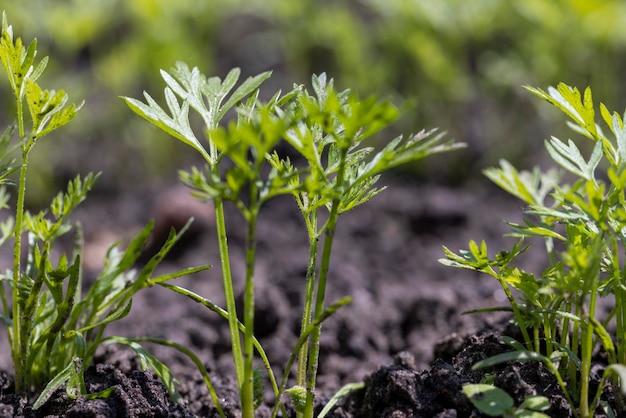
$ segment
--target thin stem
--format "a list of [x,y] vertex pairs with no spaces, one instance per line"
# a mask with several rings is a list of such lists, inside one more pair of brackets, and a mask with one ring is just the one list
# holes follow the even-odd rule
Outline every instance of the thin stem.
[[[575,317],[581,319],[576,323],[574,323],[573,327],[571,343],[571,348],[574,354],[581,358],[582,354],[581,340],[584,333],[583,328],[584,313],[582,311],[582,303],[578,301],[579,296],[574,295],[572,299],[576,299],[572,303],[574,310]],[[575,393],[580,391],[579,372],[577,365],[572,362],[572,365],[569,384],[571,388],[571,392]]]
[[241,388],[244,379],[243,358],[238,327],[238,317],[236,307],[228,249],[223,202],[219,196],[214,199],[214,206],[219,250],[226,307],[229,314],[228,318],[231,341],[231,345],[233,353],[233,358],[238,384]]
[[18,127],[18,132],[19,138],[23,139],[25,137],[24,128],[23,105],[19,95],[19,91],[15,91],[16,97],[16,108]]
[[[27,143],[23,146],[22,161],[20,172],[16,208],[14,238],[13,277],[13,283],[12,298],[13,302],[12,313],[12,333],[9,337],[12,342],[12,349],[13,361],[15,365],[16,381],[16,393],[23,393],[27,388],[26,374],[27,358],[27,342],[22,340],[21,306],[22,302],[20,299],[21,251],[23,227],[24,206],[25,198],[28,156],[30,148]],[[24,130],[22,125],[19,130]]]
[[[594,326],[587,318],[587,324],[584,330],[581,347],[581,364],[580,395],[580,413],[581,417],[586,418],[590,416],[589,405],[589,378],[591,371],[591,361],[593,353],[593,344]],[[591,290],[588,316],[592,316],[595,312],[597,294],[597,290],[594,286]]]
[[617,241],[614,241],[613,249],[614,275],[612,288],[615,294],[616,324],[617,350],[617,362],[621,364],[626,364],[626,355],[625,344],[626,320],[625,316],[626,312],[625,299],[625,293],[622,284],[624,276],[624,270],[620,270],[619,251]]
[[523,320],[523,317],[516,300],[508,284],[504,279],[501,274],[499,274],[492,268],[494,267],[489,266],[483,271],[490,275],[498,280],[509,302],[514,313],[515,318],[518,322],[519,327],[523,337],[526,348],[532,351],[532,346],[533,340],[531,340]]
[[250,187],[250,210],[248,211],[247,222],[248,229],[246,239],[246,274],[244,296],[244,324],[245,328],[244,337],[244,381],[241,390],[242,416],[246,418],[254,418],[254,372],[253,368],[254,350],[254,317],[255,301],[254,297],[255,289],[254,281],[256,246],[256,230],[259,210],[258,199],[258,185],[253,181]]
[[[338,201],[332,203],[333,204],[328,221],[327,227],[325,231],[325,236],[317,290],[314,318],[323,313],[325,292],[332,248],[337,217],[338,217],[337,211]],[[309,354],[307,374],[307,396],[304,417],[313,417],[313,405],[320,348],[319,345],[321,333],[321,324],[312,332],[311,339],[311,345]]]
[[533,324],[532,327],[533,336],[534,344],[534,351],[536,352],[540,352],[540,344],[539,329],[539,325],[537,324]]
[[[300,335],[301,337],[313,320],[312,316],[315,287],[315,281],[317,261],[317,256],[319,239],[317,229],[317,211],[315,210],[310,213],[310,216],[305,216],[309,238],[309,259],[306,276],[306,282],[305,295]],[[308,344],[303,344],[300,350],[298,357],[297,384],[301,386],[305,386],[306,382],[307,358],[308,350]]]
[[[229,314],[228,319],[231,342],[232,355],[238,384],[238,387],[242,387],[244,379],[244,363],[238,324],[238,316],[236,306],[229,255],[225,222],[225,215],[222,197],[216,196],[213,200],[220,260],[226,308]],[[220,171],[217,162],[219,157],[217,149],[213,142],[208,136],[209,154],[209,158],[204,157],[207,163],[210,167],[213,175],[220,177]],[[207,124],[209,131],[216,128],[217,123]]]
[[[318,282],[314,315],[313,318],[316,318],[324,313],[324,304],[327,280],[330,263],[334,234],[337,222],[344,184],[344,180],[346,165],[347,151],[344,147],[341,151],[339,166],[336,180],[335,189],[337,196],[333,199],[329,217],[325,225],[324,244]],[[306,402],[304,412],[304,417],[313,418],[314,397],[320,350],[321,324],[311,333],[311,345],[308,359],[306,392],[307,390]]]

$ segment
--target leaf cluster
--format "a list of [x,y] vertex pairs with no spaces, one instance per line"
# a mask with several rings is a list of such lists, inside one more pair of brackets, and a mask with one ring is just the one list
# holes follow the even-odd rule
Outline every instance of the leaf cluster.
[[[27,187],[26,179],[30,152],[40,138],[64,126],[73,119],[80,106],[69,104],[66,92],[43,89],[37,82],[48,62],[47,57],[35,64],[37,40],[25,46],[20,38],[14,39],[12,29],[3,13],[0,45],[0,58],[15,98],[15,124],[5,130],[0,140],[0,208],[13,211],[0,225],[0,246],[13,238],[13,267],[0,276],[1,321],[5,324],[15,370],[17,393],[25,396],[34,391],[40,395],[34,405],[35,409],[43,405],[53,391],[64,385],[69,396],[74,399],[79,395],[90,397],[109,396],[112,388],[96,394],[88,394],[83,379],[83,370],[91,364],[96,349],[104,340],[103,334],[107,325],[126,316],[130,312],[132,296],[145,287],[208,268],[204,266],[155,277],[156,268],[187,227],[178,232],[173,231],[159,252],[141,268],[137,269],[137,263],[154,225],[150,223],[122,250],[119,243],[112,244],[106,255],[103,269],[91,287],[83,286],[82,256],[83,250],[82,226],[70,222],[71,214],[84,200],[95,184],[98,175],[77,176],[68,183],[66,191],[56,195],[47,209],[35,213],[25,210],[24,203]],[[71,248],[67,251],[58,239],[67,234],[73,235]],[[9,203],[8,186],[16,189],[17,197],[15,205]],[[155,367],[156,371],[165,381],[169,372],[167,368]],[[30,113],[30,123],[25,122],[24,107]],[[14,182],[13,175],[17,170],[19,179]]]
[[[592,398],[588,385],[592,352],[600,345],[607,353],[609,362],[603,382],[610,376],[621,373],[622,364],[626,364],[626,347],[622,338],[625,328],[623,253],[626,236],[626,220],[624,209],[626,180],[626,138],[623,117],[600,104],[600,113],[604,126],[597,123],[591,89],[580,90],[563,84],[547,90],[527,87],[529,91],[557,108],[570,118],[568,124],[573,131],[592,142],[591,153],[587,158],[573,139],[563,141],[553,136],[545,142],[546,149],[558,168],[543,172],[537,168],[531,171],[519,171],[506,161],[500,161],[500,167],[485,170],[486,176],[509,193],[521,199],[527,206],[523,224],[508,222],[512,230],[510,235],[521,240],[509,251],[502,251],[491,259],[485,243],[470,242],[469,249],[455,253],[444,247],[446,258],[441,260],[443,264],[480,271],[489,274],[501,283],[524,337],[524,347],[518,347],[519,353],[540,352],[543,363],[556,362],[555,373],[564,376],[562,387],[566,393],[577,393],[579,398],[571,402],[573,407],[580,408],[580,417],[589,416],[600,402],[601,386]],[[546,249],[548,264],[541,274],[535,274],[514,266],[516,259],[530,245],[523,242],[532,238],[543,240]],[[596,307],[598,298],[613,296],[614,302],[608,315],[600,317]],[[614,320],[616,324],[616,334],[610,334],[607,324]],[[513,288],[518,290],[520,296],[514,296]],[[624,404],[618,399],[619,409]]]
[[[199,152],[207,163],[205,167],[180,172],[181,181],[192,189],[196,197],[214,203],[226,304],[224,315],[229,321],[235,368],[237,372],[243,415],[250,418],[254,413],[256,382],[252,362],[255,348],[263,359],[277,398],[275,416],[283,393],[302,394],[302,390],[285,390],[287,373],[279,388],[261,349],[254,343],[254,282],[257,219],[264,203],[277,196],[287,194],[293,195],[303,215],[310,242],[309,260],[300,339],[290,358],[286,373],[298,357],[298,388],[303,388],[305,397],[299,400],[301,416],[312,417],[321,323],[348,299],[326,307],[324,299],[335,226],[339,216],[371,199],[385,189],[375,186],[382,172],[436,153],[454,150],[462,145],[441,142],[442,136],[434,131],[423,131],[407,139],[398,136],[380,150],[367,145],[366,140],[396,120],[400,110],[390,103],[373,97],[362,99],[350,91],[337,91],[325,74],[312,77],[311,91],[299,84],[285,94],[279,91],[267,101],[260,101],[258,87],[270,74],[265,73],[249,78],[235,89],[240,70],[231,70],[223,81],[216,77],[205,78],[196,67],[191,70],[182,62],[169,72],[160,71],[166,85],[164,92],[166,107],[159,105],[148,93],[144,93],[145,102],[130,98],[123,98],[130,108],[148,121]],[[233,201],[247,222],[244,305],[242,318],[235,307],[222,201]],[[203,145],[190,127],[189,109],[194,109],[204,123],[207,145]],[[220,123],[227,111],[234,108],[234,117],[226,124]],[[324,236],[321,262],[317,261],[318,239]],[[318,225],[321,210],[326,212],[324,224]],[[284,146],[291,148],[292,159],[285,156]],[[243,324],[243,350],[239,332]],[[198,297],[186,294],[196,301]]]

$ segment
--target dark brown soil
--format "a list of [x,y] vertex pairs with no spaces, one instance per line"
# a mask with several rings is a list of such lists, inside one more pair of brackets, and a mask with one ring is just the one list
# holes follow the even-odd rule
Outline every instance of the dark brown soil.
[[[462,384],[479,381],[484,373],[470,370],[476,361],[507,350],[498,335],[514,332],[502,314],[462,315],[468,309],[505,305],[498,283],[474,272],[444,267],[438,263],[444,244],[454,250],[466,247],[469,239],[486,240],[493,252],[509,248],[513,241],[501,237],[507,228],[500,220],[520,221],[522,206],[499,190],[483,184],[468,185],[460,190],[425,184],[408,184],[388,179],[389,189],[366,205],[344,215],[337,232],[327,299],[329,303],[349,294],[355,299],[324,323],[317,399],[320,409],[342,385],[363,380],[366,388],[343,399],[328,417],[480,417],[461,391]],[[115,394],[106,400],[69,400],[62,390],[36,412],[14,395],[8,374],[0,375],[0,416],[51,417],[217,417],[200,375],[190,362],[172,349],[158,346],[147,347],[175,371],[183,398],[178,405],[168,399],[164,387],[148,372],[139,371],[138,362],[125,350],[110,346],[98,353],[97,364],[88,371],[86,378],[90,392],[116,386]],[[279,376],[296,340],[300,321],[308,243],[296,206],[288,198],[268,203],[259,225],[256,332]],[[175,224],[192,213],[198,217],[195,227],[172,259],[163,265],[163,271],[207,263],[219,266],[214,229],[208,215],[175,186],[166,192],[142,198],[95,195],[77,214],[85,226],[88,243],[86,254],[88,274],[95,277],[103,250],[114,240],[127,238],[153,215],[160,229]],[[163,288],[149,288],[135,299],[130,316],[109,328],[109,335],[167,337],[196,351],[208,369],[229,416],[238,416],[227,324],[213,312]],[[538,393],[550,397],[552,406],[548,414],[553,417],[573,416],[552,377],[539,363],[505,365],[488,371],[497,375],[496,384],[513,396],[518,404],[526,395]],[[239,216],[233,210],[229,211],[229,245],[233,255],[232,268],[239,290],[242,282],[245,227]],[[222,305],[220,272],[218,267],[196,276],[184,278],[178,283]],[[532,251],[526,257],[527,268],[541,271],[543,259]],[[10,372],[10,361],[5,341],[0,342],[0,366]],[[257,416],[269,416],[272,399],[268,392],[267,404],[259,408]]]

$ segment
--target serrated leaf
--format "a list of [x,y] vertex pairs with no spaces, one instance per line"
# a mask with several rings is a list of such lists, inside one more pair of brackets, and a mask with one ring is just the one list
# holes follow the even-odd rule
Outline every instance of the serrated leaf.
[[584,92],[583,101],[583,107],[584,111],[581,112],[584,119],[585,125],[585,129],[589,132],[595,137],[597,137],[597,133],[595,121],[595,114],[594,109],[591,88],[587,87]]
[[69,96],[63,91],[44,90],[36,83],[29,79],[25,83],[26,99],[33,124],[33,135],[40,137],[44,136],[50,132],[68,123],[73,119],[80,107],[73,104],[65,108]]
[[578,123],[580,124],[584,124],[583,120],[576,110],[563,96],[561,92],[553,87],[549,87],[547,92],[539,88],[534,88],[530,86],[523,86],[526,90],[547,101],[561,110]]
[[594,180],[594,172],[602,156],[602,144],[599,140],[595,146],[591,156],[589,162],[586,161],[573,141],[570,139],[566,145],[556,137],[551,137],[551,140],[545,142],[547,150],[552,158],[560,165],[567,170],[587,180]]
[[198,151],[209,164],[215,163],[211,157],[210,157],[191,129],[188,119],[185,119],[188,113],[188,105],[184,100],[179,113],[171,116],[167,114],[147,92],[143,92],[147,103],[128,97],[122,97],[131,110],[157,127]]
[[483,174],[493,182],[504,190],[531,205],[543,205],[544,200],[557,184],[559,179],[558,173],[554,170],[543,173],[536,167],[532,172],[526,171],[519,171],[506,160],[500,160],[500,168],[489,168],[484,170]]
[[611,120],[610,126],[616,138],[617,148],[617,157],[615,165],[619,165],[622,163],[626,162],[626,128],[623,122],[618,114],[614,113]]
[[266,80],[271,76],[271,72],[265,72],[252,77],[247,78],[232,94],[226,102],[221,107],[217,115],[217,119],[221,120],[227,111],[253,92]]
[[408,163],[417,161],[428,156],[461,148],[466,145],[459,143],[439,143],[446,133],[437,133],[438,129],[433,129],[428,131],[423,130],[406,141],[403,137],[398,137],[389,142],[384,148],[375,154],[371,161],[362,165],[358,170],[357,183],[368,177],[372,177],[382,172]]
[[507,222],[514,230],[524,236],[539,236],[553,238],[563,241],[567,241],[565,237],[552,229],[544,226],[538,225],[533,225],[527,222],[526,226],[510,222]]

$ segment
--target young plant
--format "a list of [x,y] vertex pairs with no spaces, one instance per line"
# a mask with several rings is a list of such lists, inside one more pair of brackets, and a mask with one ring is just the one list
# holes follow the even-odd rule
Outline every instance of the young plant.
[[[301,338],[305,343],[299,348],[296,387],[306,388],[306,401],[299,415],[312,417],[319,352],[321,324],[313,326],[314,322],[324,314],[326,288],[330,264],[334,234],[339,217],[354,208],[366,202],[385,189],[375,187],[381,173],[402,164],[418,160],[432,154],[451,150],[459,146],[449,143],[441,144],[442,135],[433,130],[428,132],[423,131],[405,141],[403,137],[394,138],[381,150],[363,146],[364,141],[395,121],[399,115],[398,109],[388,102],[380,101],[373,97],[362,100],[349,91],[336,92],[332,81],[323,74],[312,78],[313,95],[302,89],[295,102],[301,122],[288,132],[285,139],[306,160],[307,166],[301,177],[301,186],[293,193],[304,219],[310,245],[301,332]],[[319,267],[317,261],[319,239],[324,239]],[[326,220],[320,225],[319,219]],[[312,325],[311,335],[307,336]]]
[[[192,70],[180,62],[171,72],[161,72],[167,86],[164,91],[168,111],[161,108],[149,94],[144,93],[146,102],[124,97],[130,108],[153,124],[197,150],[207,163],[207,168],[181,172],[181,181],[193,189],[195,196],[214,203],[226,306],[226,310],[213,306],[208,300],[175,286],[167,287],[203,303],[228,319],[243,417],[252,417],[257,403],[254,394],[255,381],[253,365],[255,350],[260,354],[276,394],[276,413],[293,363],[298,359],[297,384],[289,390],[300,415],[312,417],[321,323],[338,308],[350,301],[345,298],[329,306],[325,305],[325,292],[330,264],[334,232],[339,216],[383,191],[374,187],[380,173],[401,164],[417,160],[428,155],[453,149],[459,145],[440,144],[441,135],[433,135],[434,131],[421,133],[407,140],[396,138],[380,151],[362,145],[363,141],[387,126],[397,118],[399,110],[390,104],[373,98],[361,100],[349,92],[337,93],[324,74],[313,78],[313,95],[302,86],[296,86],[284,96],[279,92],[265,104],[258,100],[258,87],[270,74],[264,73],[248,79],[231,94],[239,75],[239,69],[232,70],[223,81],[216,77],[204,78],[196,67]],[[260,210],[268,200],[282,194],[293,194],[304,217],[310,241],[309,258],[301,334],[287,365],[279,388],[264,354],[254,337],[256,225]],[[236,309],[228,252],[223,207],[223,200],[235,202],[247,225],[243,319]],[[188,112],[194,109],[205,123],[208,151],[200,142],[190,126]],[[298,168],[288,159],[282,159],[275,150],[280,141],[287,141],[300,155],[304,165]],[[227,111],[237,105],[236,119],[226,127],[217,125]],[[318,267],[318,239],[324,238],[321,260]],[[327,212],[323,225],[317,224],[322,210]]]
[[[626,183],[626,130],[623,117],[600,104],[600,114],[611,136],[596,122],[591,90],[587,88],[582,95],[578,89],[562,84],[547,91],[526,87],[529,91],[550,103],[571,118],[569,125],[575,132],[592,141],[593,148],[588,159],[571,138],[566,143],[553,136],[545,142],[548,153],[561,168],[569,172],[573,182],[563,181],[561,173],[554,170],[543,172],[536,168],[531,172],[517,170],[504,160],[499,167],[486,170],[485,175],[508,192],[524,201],[528,206],[524,224],[509,223],[513,230],[511,235],[521,239],[510,251],[503,251],[491,259],[485,243],[470,242],[469,249],[456,254],[444,247],[446,258],[441,260],[443,264],[485,272],[497,279],[503,287],[524,339],[523,344],[511,342],[515,350],[481,362],[475,367],[487,366],[510,360],[541,361],[554,373],[576,416],[586,418],[592,415],[599,404],[603,388],[610,377],[616,385],[620,376],[623,394],[626,388],[623,384],[626,373],[626,293],[624,289],[626,274],[623,268],[623,251],[626,238],[626,212],[624,208]],[[548,266],[538,275],[512,265],[528,247],[523,241],[537,236],[543,240],[547,254]],[[598,344],[605,350],[609,362],[595,395],[589,392],[592,358]],[[610,313],[604,317],[598,316],[597,303],[600,297],[614,297]],[[616,403],[619,414],[626,411],[623,397],[618,393]],[[616,334],[609,333],[607,325],[614,319]],[[520,296],[515,296],[513,289],[517,289]]]
[[[68,97],[65,92],[42,89],[36,81],[46,68],[47,57],[36,63],[36,40],[25,46],[20,38],[14,39],[12,29],[3,13],[0,46],[0,57],[15,100],[16,128],[8,128],[0,138],[0,208],[9,209],[6,186],[15,186],[10,177],[13,172],[19,172],[16,188],[17,196],[14,215],[0,225],[0,245],[13,236],[13,269],[0,276],[1,321],[7,325],[7,335],[14,367],[16,392],[23,396],[40,393],[34,405],[35,410],[41,406],[55,389],[65,384],[68,395],[75,398],[79,393],[88,397],[109,395],[111,390],[88,395],[83,379],[83,370],[91,364],[97,346],[104,341],[103,333],[108,324],[127,315],[131,308],[131,297],[142,288],[202,269],[206,266],[157,277],[152,276],[155,269],[184,231],[172,233],[160,251],[138,273],[133,269],[152,230],[152,223],[145,227],[124,251],[120,251],[117,243],[111,246],[106,257],[104,267],[93,286],[85,290],[82,285],[82,230],[80,225],[72,225],[67,221],[72,212],[85,198],[99,176],[91,174],[70,181],[66,192],[57,194],[48,209],[32,214],[25,209],[29,157],[33,148],[45,136],[70,122],[81,106],[67,105]],[[56,260],[51,256],[58,248],[57,239],[71,232],[75,235],[70,255],[64,253]],[[153,367],[166,383],[169,370],[164,367]],[[175,390],[172,385],[167,385],[172,394]],[[28,257],[23,265],[23,253]],[[25,116],[27,111],[30,117],[28,123]],[[158,365],[155,359],[151,364]]]

